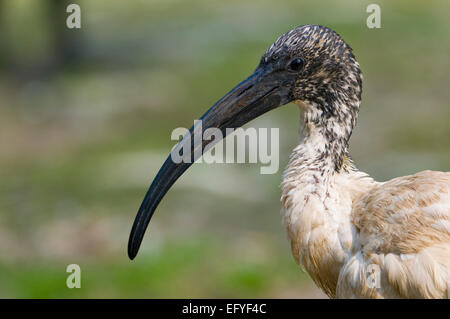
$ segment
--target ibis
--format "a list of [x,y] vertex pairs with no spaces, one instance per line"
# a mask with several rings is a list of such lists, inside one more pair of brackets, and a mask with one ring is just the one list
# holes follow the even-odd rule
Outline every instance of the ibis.
[[[281,214],[295,261],[308,272],[314,282],[331,298],[449,298],[450,280],[450,172],[425,171],[383,182],[376,181],[367,174],[357,169],[349,155],[348,149],[349,139],[356,124],[362,93],[362,73],[350,46],[334,31],[327,27],[316,25],[304,25],[295,28],[279,37],[263,54],[254,72],[220,99],[201,117],[203,130],[216,127],[221,130],[225,139],[226,128],[236,128],[269,111],[292,102],[301,108],[304,133],[299,145],[294,148],[284,173],[281,188]],[[131,259],[135,258],[150,220],[159,202],[174,183],[190,166],[192,162],[174,163],[169,156],[160,169],[144,198],[134,222],[129,239],[128,254]],[[192,157],[214,144],[217,140],[206,140],[189,148]],[[198,130],[194,124],[188,134],[194,134]]]

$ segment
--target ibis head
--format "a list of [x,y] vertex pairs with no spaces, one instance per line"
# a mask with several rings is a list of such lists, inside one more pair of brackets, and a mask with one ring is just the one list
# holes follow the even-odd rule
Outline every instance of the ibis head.
[[[339,128],[330,130],[326,135],[331,139],[341,139],[344,145],[347,141],[355,124],[361,93],[361,72],[350,47],[337,33],[327,27],[315,25],[305,25],[293,29],[280,37],[265,52],[254,72],[219,100],[201,117],[202,126],[193,126],[188,134],[202,134],[207,128],[219,128],[222,132],[222,136],[226,137],[227,129],[240,127],[259,116],[280,106],[293,102],[306,106],[309,120],[318,126]],[[187,162],[175,163],[169,155],[153,181],[140,207],[132,228],[128,245],[128,255],[132,260],[136,256],[149,222],[159,202],[174,183],[190,166],[205,149],[218,142],[218,140],[206,140],[196,145],[192,143],[189,155],[192,160]]]

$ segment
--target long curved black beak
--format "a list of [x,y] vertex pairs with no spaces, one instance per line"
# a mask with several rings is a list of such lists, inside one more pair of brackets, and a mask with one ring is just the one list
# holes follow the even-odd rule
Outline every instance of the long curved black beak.
[[190,147],[184,149],[190,149],[190,154],[183,154],[184,159],[188,157],[191,161],[175,162],[170,154],[166,160],[153,181],[139,209],[130,234],[128,246],[128,254],[130,259],[134,259],[138,251],[148,224],[157,206],[166,193],[175,182],[204,152],[220,140],[202,140],[196,143],[193,136],[202,136],[207,128],[217,128],[221,130],[222,136],[226,136],[227,128],[238,128],[259,116],[279,106],[284,105],[292,101],[291,88],[295,80],[295,75],[283,70],[278,70],[268,65],[264,67],[259,66],[254,73],[235,87],[208,110],[201,118],[201,125],[194,125],[186,136],[175,146],[174,151],[179,151],[187,143],[191,143]]

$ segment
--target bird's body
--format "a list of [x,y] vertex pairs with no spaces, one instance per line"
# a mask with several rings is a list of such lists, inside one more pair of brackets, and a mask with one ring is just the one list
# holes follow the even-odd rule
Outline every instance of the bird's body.
[[[281,195],[282,215],[295,260],[306,269],[316,284],[331,298],[448,298],[450,282],[450,173],[427,171],[381,183],[355,168],[348,154],[348,143],[356,122],[361,100],[362,78],[360,68],[349,46],[331,29],[316,25],[304,25],[296,28],[281,36],[263,55],[254,73],[235,87],[202,116],[203,128],[191,127],[190,135],[215,126],[224,132],[226,128],[239,127],[269,110],[291,102],[298,104],[304,113],[304,138],[294,150],[283,176]],[[149,189],[137,215],[130,237],[128,250],[130,258],[135,257],[150,219],[159,202],[168,190],[190,165],[190,163],[175,163],[169,156]],[[215,140],[191,145],[189,157],[196,161],[197,151],[219,142]]]
[[294,149],[283,177],[281,202],[283,220],[291,246],[292,253],[295,260],[306,269],[318,286],[329,296],[335,297],[340,272],[345,262],[351,255],[357,232],[351,221],[351,214],[354,201],[366,191],[372,188],[375,182],[365,174],[359,172],[352,169],[346,169],[336,174],[333,165],[322,165],[317,160],[321,155],[320,145],[323,145],[320,137],[313,133],[308,133],[303,142]]
[[313,151],[322,145],[319,138],[308,132],[303,142],[294,151],[285,172],[282,187],[282,214],[294,258],[310,275],[314,281],[330,298],[447,298],[450,281],[450,173],[426,171],[380,183],[375,181],[366,174],[357,170],[349,160],[345,158],[341,171],[335,171],[333,167],[317,165],[320,152]]

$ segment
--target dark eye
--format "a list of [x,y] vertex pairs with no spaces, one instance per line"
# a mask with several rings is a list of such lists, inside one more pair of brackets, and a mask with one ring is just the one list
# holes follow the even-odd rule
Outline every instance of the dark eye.
[[288,69],[292,71],[299,71],[303,68],[304,64],[304,60],[301,58],[294,58],[288,65]]

